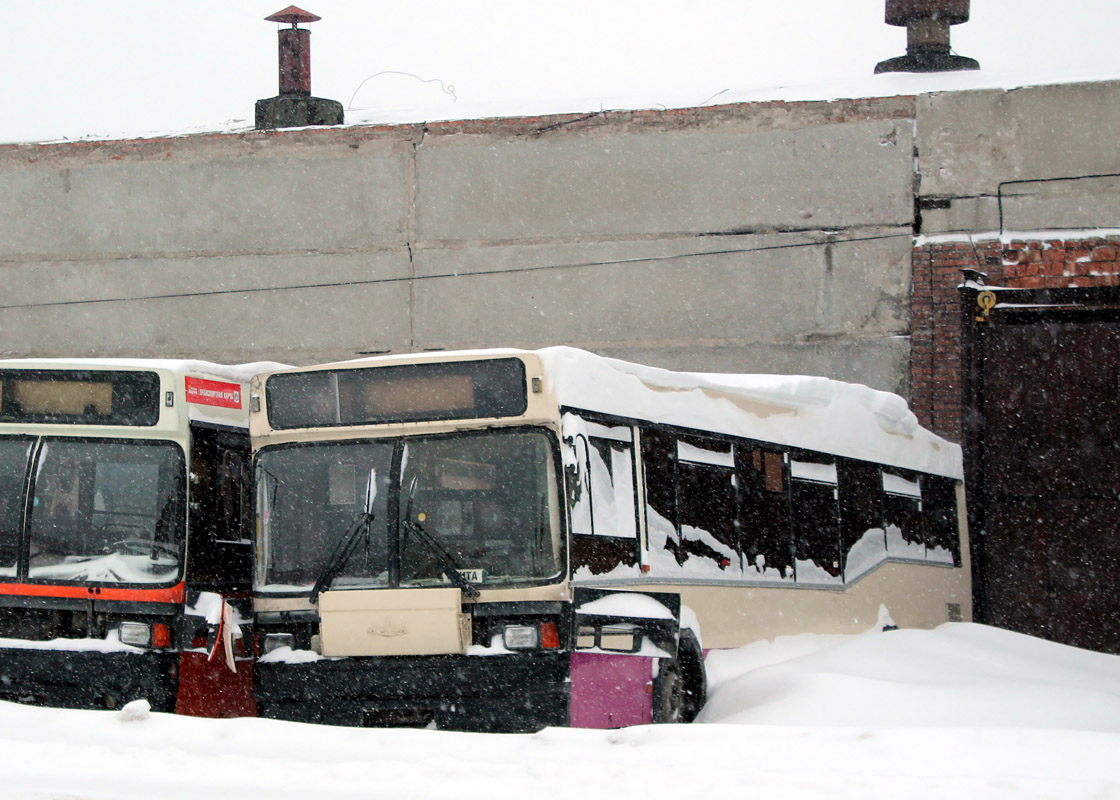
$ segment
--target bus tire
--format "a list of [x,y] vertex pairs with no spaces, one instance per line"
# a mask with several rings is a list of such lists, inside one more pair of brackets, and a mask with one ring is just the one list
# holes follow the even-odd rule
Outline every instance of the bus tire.
[[705,702],[706,684],[702,653],[694,635],[687,629],[681,632],[677,658],[659,662],[658,675],[654,682],[652,719],[655,724],[690,723],[697,715]]

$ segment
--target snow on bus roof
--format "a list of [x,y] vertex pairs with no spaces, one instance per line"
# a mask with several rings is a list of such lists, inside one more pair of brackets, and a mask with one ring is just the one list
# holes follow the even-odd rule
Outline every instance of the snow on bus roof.
[[961,448],[923,428],[900,395],[823,377],[791,375],[680,372],[632,363],[564,345],[534,350],[510,348],[451,351],[374,356],[309,369],[363,368],[407,362],[417,363],[536,354],[542,361],[552,391],[561,406],[738,436],[960,479],[963,475]]
[[39,368],[148,369],[162,369],[177,374],[189,374],[204,375],[247,384],[255,374],[290,368],[286,364],[268,361],[229,365],[199,360],[179,359],[107,358],[27,358],[23,359],[0,359],[0,368]]
[[560,405],[710,431],[719,432],[961,479],[963,475],[961,448],[921,427],[903,398],[895,394],[822,377],[789,375],[699,373],[677,372],[599,356],[572,347],[554,347],[537,351],[551,376]]

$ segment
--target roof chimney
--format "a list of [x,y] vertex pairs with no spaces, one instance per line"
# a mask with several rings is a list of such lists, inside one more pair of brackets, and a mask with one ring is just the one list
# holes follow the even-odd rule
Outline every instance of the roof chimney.
[[298,23],[312,23],[321,18],[295,6],[290,6],[264,19],[278,23],[290,23],[291,27],[278,29],[279,51],[279,96],[257,101],[255,111],[255,129],[268,129],[322,125],[338,125],[343,123],[343,107],[338,101],[312,97],[310,89],[310,30],[298,27]]
[[976,60],[950,53],[950,26],[967,22],[969,18],[970,0],[886,0],[885,22],[890,25],[907,27],[907,55],[878,62],[874,70],[876,74],[887,72],[928,72],[974,70],[981,68]]

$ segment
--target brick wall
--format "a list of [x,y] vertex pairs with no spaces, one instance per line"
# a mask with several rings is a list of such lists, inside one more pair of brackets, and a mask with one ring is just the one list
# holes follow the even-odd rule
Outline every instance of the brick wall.
[[1120,286],[1120,235],[1096,236],[1081,238],[1033,238],[1004,235],[1001,239],[977,239],[973,241],[921,241],[912,252],[912,276],[911,406],[923,425],[952,441],[961,442],[961,352],[960,303],[957,288],[963,280],[962,269],[972,269],[987,273],[986,284],[1018,288],[1048,288]]

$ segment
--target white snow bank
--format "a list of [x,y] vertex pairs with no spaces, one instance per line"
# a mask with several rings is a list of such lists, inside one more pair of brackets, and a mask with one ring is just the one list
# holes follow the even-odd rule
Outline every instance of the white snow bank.
[[[977,625],[955,624],[932,631],[901,631],[850,636],[793,636],[708,656],[714,694],[704,717],[721,725],[643,726],[613,731],[547,729],[535,735],[460,734],[436,731],[354,729],[250,719],[201,719],[132,712],[126,726],[120,713],[45,709],[0,703],[0,772],[4,798],[186,798],[258,796],[270,798],[461,798],[465,796],[543,800],[706,797],[720,800],[746,796],[841,800],[942,800],[946,798],[1101,800],[1120,796],[1120,660]],[[760,677],[777,692],[773,696],[750,693],[763,688]]]
[[115,652],[146,653],[146,649],[125,644],[119,640],[119,630],[111,629],[104,639],[95,639],[87,638],[73,639],[61,638],[45,641],[38,641],[15,638],[0,638],[0,649],[61,650],[80,652],[93,652],[110,653]]
[[710,699],[702,715],[702,721],[748,724],[807,724],[815,726],[1060,728],[1120,732],[1120,657],[1085,651],[1018,634],[974,624],[946,624],[933,631],[902,630],[851,636],[798,636],[757,643],[737,650],[709,653]]

